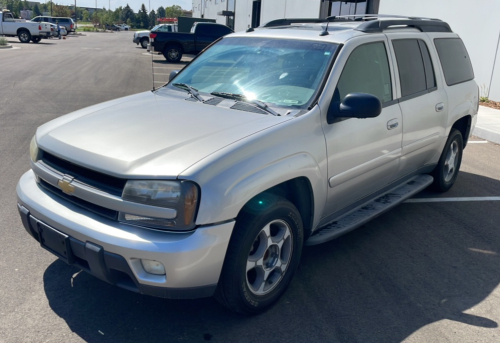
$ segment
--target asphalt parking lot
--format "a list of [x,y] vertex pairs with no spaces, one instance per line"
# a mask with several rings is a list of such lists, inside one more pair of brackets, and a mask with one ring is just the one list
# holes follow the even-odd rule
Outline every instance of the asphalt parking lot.
[[[242,317],[227,311],[212,299],[181,301],[142,296],[109,285],[85,273],[72,277],[79,270],[65,264],[43,249],[24,231],[16,207],[15,186],[22,174],[29,169],[29,141],[39,125],[69,112],[101,102],[151,89],[153,84],[152,69],[157,83],[167,80],[169,72],[186,64],[170,65],[160,55],[152,62],[151,56],[132,43],[132,32],[92,33],[63,40],[43,40],[38,44],[20,44],[16,38],[8,38],[17,49],[0,51],[0,342],[314,342],[500,342],[500,201],[481,201],[486,197],[500,197],[500,146],[486,142],[472,143],[466,148],[460,174],[454,187],[446,195],[425,191],[417,196],[421,199],[441,198],[441,202],[405,203],[351,233],[324,244],[305,248],[302,262],[288,291],[275,307],[258,317]],[[464,197],[476,197],[475,201],[449,201]]]

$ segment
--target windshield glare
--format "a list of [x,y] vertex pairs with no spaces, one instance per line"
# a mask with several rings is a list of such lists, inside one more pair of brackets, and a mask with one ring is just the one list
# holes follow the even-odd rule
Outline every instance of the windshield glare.
[[322,80],[338,46],[331,43],[296,40],[243,37],[245,38],[225,38],[216,44],[201,55],[182,71],[175,79],[175,83],[184,83],[204,93],[219,92],[244,95],[248,100],[258,100],[277,106],[302,108],[307,106],[320,86]]

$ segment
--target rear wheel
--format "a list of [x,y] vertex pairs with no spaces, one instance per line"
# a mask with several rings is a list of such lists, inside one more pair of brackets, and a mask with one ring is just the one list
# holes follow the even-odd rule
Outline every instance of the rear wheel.
[[300,214],[293,204],[284,198],[271,194],[264,194],[251,200],[238,216],[228,249],[215,297],[223,305],[236,312],[249,315],[261,313],[274,304],[284,293],[291,280],[300,260],[303,242],[303,229]]
[[145,49],[146,49],[149,42],[150,41],[146,38],[142,38],[140,42],[142,48]]
[[29,43],[31,39],[31,35],[29,31],[25,30],[22,30],[18,32],[18,39],[19,39],[21,43]]
[[166,47],[163,53],[164,56],[167,60],[168,61],[172,63],[176,63],[180,61],[182,57],[182,50],[179,46],[175,45],[171,45]]
[[463,138],[461,132],[455,129],[452,129],[449,136],[437,166],[433,172],[434,180],[432,187],[439,192],[446,192],[452,187],[456,180],[461,163],[463,151]]

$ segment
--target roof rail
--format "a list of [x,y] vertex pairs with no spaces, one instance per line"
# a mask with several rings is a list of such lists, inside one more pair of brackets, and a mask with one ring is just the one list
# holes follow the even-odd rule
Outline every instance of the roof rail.
[[382,32],[386,29],[392,26],[402,26],[411,27],[419,30],[422,32],[453,32],[450,27],[446,22],[435,20],[409,19],[396,19],[392,20],[380,20],[368,21],[363,23],[355,29],[366,33]]
[[413,17],[394,15],[365,14],[363,15],[355,15],[331,16],[324,19],[314,18],[286,18],[273,20],[263,25],[262,27],[270,27],[283,26],[295,24],[308,23],[344,22],[363,22],[355,29],[359,31],[368,33],[381,32],[385,29],[394,26],[403,26],[415,28],[423,32],[452,32],[452,31],[449,25],[439,19],[422,17]]

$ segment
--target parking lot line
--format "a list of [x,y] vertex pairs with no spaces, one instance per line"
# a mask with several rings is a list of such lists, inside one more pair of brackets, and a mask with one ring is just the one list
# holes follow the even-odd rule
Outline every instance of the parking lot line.
[[489,197],[460,197],[438,198],[414,198],[406,200],[404,203],[416,203],[437,202],[457,202],[478,201],[500,201],[500,196],[493,196]]
[[488,143],[488,141],[470,141],[467,143],[472,143],[470,144],[474,143],[477,144],[481,143],[484,144]]

